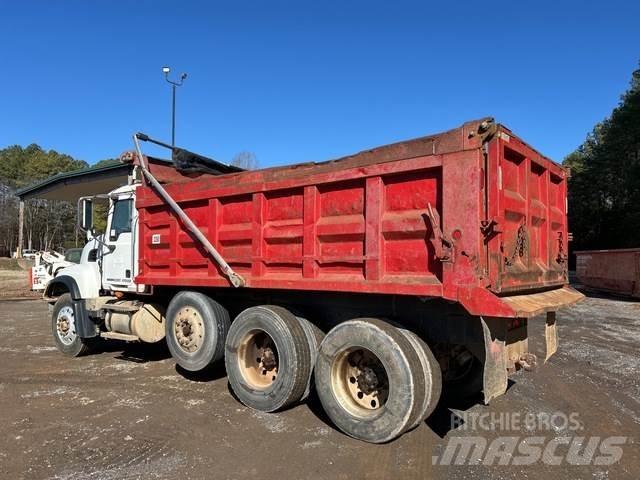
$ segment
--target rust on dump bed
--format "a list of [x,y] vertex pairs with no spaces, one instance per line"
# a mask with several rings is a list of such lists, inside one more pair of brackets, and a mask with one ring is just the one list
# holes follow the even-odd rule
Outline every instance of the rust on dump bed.
[[[493,122],[493,117],[486,117],[481,119],[467,122],[462,126],[440,133],[364,150],[355,154],[330,160],[318,162],[307,162],[228,174],[217,176],[220,186],[228,186],[238,181],[238,177],[242,177],[243,181],[250,181],[258,177],[264,181],[271,181],[281,179],[302,177],[312,172],[316,174],[389,162],[405,159],[435,155],[441,155],[452,152],[476,149],[500,128],[504,128]],[[176,182],[188,182],[195,178],[181,175],[172,175],[165,179],[164,173],[157,170],[155,176],[159,181]],[[120,158],[124,161],[135,161],[135,153],[130,152]],[[157,161],[149,166],[152,171],[157,167]],[[206,177],[207,173],[199,176]]]
[[[526,144],[505,127],[487,117],[446,132],[375,148],[335,160],[213,176],[205,174],[177,182],[174,174],[160,168],[153,174],[166,185],[167,191],[250,288],[351,292],[439,297],[460,302],[471,314],[507,317],[528,316],[573,302],[574,296],[561,288],[567,284],[566,257],[566,171]],[[229,281],[177,220],[153,189],[143,184],[137,194],[140,228],[138,284],[228,288]],[[557,293],[536,297],[544,289]]]

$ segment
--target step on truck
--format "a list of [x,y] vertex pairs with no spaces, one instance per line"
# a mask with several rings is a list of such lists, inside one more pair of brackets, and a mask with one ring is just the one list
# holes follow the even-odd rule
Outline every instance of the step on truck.
[[[244,171],[136,133],[133,138],[135,149],[120,158],[133,166],[128,184],[108,193],[109,210],[106,231],[100,236],[93,227],[93,196],[79,199],[79,225],[89,236],[79,264],[67,268],[49,283],[43,297],[51,304],[53,337],[61,352],[76,357],[110,339],[152,343],[165,341],[180,370],[194,372],[223,361],[233,393],[247,406],[267,413],[285,409],[303,401],[313,388],[329,418],[344,433],[367,442],[386,442],[421,424],[433,411],[441,397],[482,395],[486,403],[507,390],[508,374],[535,366],[537,356],[528,350],[528,321],[545,322],[545,360],[557,350],[556,311],[582,298],[567,282],[567,172],[489,117],[443,133],[375,148],[332,161]],[[142,141],[171,148],[171,163],[143,154]]]

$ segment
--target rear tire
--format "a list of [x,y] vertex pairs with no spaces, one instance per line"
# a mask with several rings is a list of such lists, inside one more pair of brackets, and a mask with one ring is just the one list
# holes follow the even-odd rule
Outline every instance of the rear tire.
[[175,295],[169,304],[166,317],[166,336],[167,344],[172,356],[181,367],[188,371],[195,372],[205,370],[224,356],[224,344],[230,325],[230,319],[228,311],[221,305],[204,294],[191,291],[184,291]]
[[317,357],[320,345],[325,335],[316,325],[305,319],[300,317],[296,317],[301,324],[305,332],[310,349],[311,358],[310,367],[306,389],[300,401],[302,402],[307,399],[311,392],[313,381],[313,371]]
[[225,348],[225,363],[229,382],[234,393],[244,405],[263,412],[271,412],[283,409],[299,401],[307,390],[312,369],[310,345],[305,330],[299,319],[286,309],[276,306],[255,306],[247,309],[240,313],[231,326]]
[[347,321],[338,325],[327,334],[321,345],[315,369],[315,384],[318,395],[326,413],[340,430],[355,438],[374,443],[388,442],[405,432],[421,414],[424,408],[424,375],[418,354],[407,338],[395,327],[378,319],[364,318]]
[[85,355],[91,350],[90,345],[90,339],[83,339],[77,335],[75,313],[73,306],[73,301],[69,293],[64,293],[56,302],[53,309],[52,318],[52,331],[55,344],[58,349],[64,354],[71,357],[75,357]]
[[420,358],[421,365],[425,380],[424,384],[425,388],[423,395],[423,406],[421,412],[417,417],[415,421],[408,429],[408,431],[418,426],[432,414],[436,407],[441,396],[442,390],[442,375],[440,366],[431,350],[426,343],[416,334],[410,330],[402,329],[400,330],[410,342]]
[[[460,353],[450,362],[447,372],[443,379],[443,392],[442,396],[449,402],[464,401],[480,395],[484,387],[483,383],[484,367],[482,361],[468,350],[458,345],[457,349]],[[454,367],[451,362],[456,362]]]

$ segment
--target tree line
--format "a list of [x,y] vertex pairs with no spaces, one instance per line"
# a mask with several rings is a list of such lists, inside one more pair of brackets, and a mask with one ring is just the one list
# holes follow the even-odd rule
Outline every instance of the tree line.
[[[46,151],[35,143],[24,148],[16,145],[0,150],[0,255],[7,256],[16,250],[18,239],[18,217],[19,201],[15,193],[17,189],[61,172],[76,170],[89,166],[86,162],[52,150]],[[72,246],[75,240],[75,208],[66,202],[37,199],[25,201],[24,216],[24,247],[39,250]]]
[[[56,174],[87,168],[89,163],[76,159],[69,155],[50,150],[46,151],[37,144],[33,144],[26,147],[15,145],[0,150],[0,256],[9,256],[16,251],[18,242],[18,222],[19,200],[15,192],[21,188],[27,186]],[[76,207],[68,202],[42,199],[25,200],[24,213],[24,240],[23,249],[46,250],[54,249],[59,250],[83,245],[84,236],[79,234],[76,227]],[[232,164],[247,169],[254,169],[258,167],[256,156],[251,152],[242,151],[232,159]],[[96,213],[96,221],[105,220],[106,210],[103,205],[95,205],[101,211]],[[98,162],[93,166],[100,166],[118,161],[113,159],[106,159]]]
[[568,184],[569,216],[569,228],[573,235],[572,250],[607,249],[640,247],[640,68],[632,73],[630,87],[621,97],[618,105],[606,119],[596,125],[583,144],[565,158],[563,164],[571,169],[571,177]]

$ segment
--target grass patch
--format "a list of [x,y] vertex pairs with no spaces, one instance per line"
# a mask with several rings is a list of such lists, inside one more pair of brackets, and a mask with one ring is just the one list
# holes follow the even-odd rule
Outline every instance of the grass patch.
[[0,258],[0,270],[9,270],[14,271],[23,270],[23,268],[19,264],[17,259],[7,258]]

